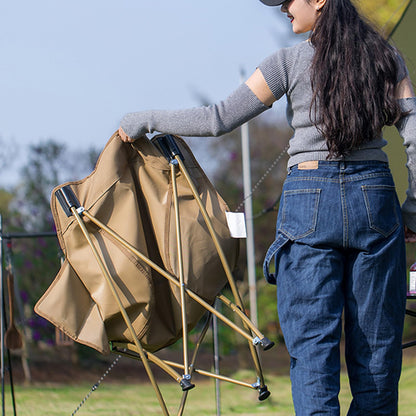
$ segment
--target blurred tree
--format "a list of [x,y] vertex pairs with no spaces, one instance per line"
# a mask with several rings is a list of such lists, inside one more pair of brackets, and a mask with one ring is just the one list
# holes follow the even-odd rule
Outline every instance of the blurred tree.
[[49,205],[49,196],[53,187],[59,183],[62,170],[66,165],[65,150],[65,146],[49,139],[49,141],[31,146],[27,164],[23,167],[21,176],[22,180],[17,193],[19,205],[19,210],[22,214],[21,221],[23,221],[21,225],[26,231],[43,230],[52,230],[52,220]]
[[[36,302],[48,287],[59,270],[61,253],[56,239],[53,235],[55,229],[49,203],[52,189],[63,182],[79,179],[90,173],[96,162],[98,155],[98,151],[92,148],[86,151],[68,151],[66,146],[52,139],[31,146],[27,163],[22,167],[19,184],[10,192],[0,190],[0,206],[1,212],[4,217],[3,230],[4,234],[14,234],[22,236],[13,239],[11,247],[15,278],[20,292],[18,301],[20,305],[19,322],[29,324],[33,340],[49,343],[53,342],[55,331],[54,327],[39,317],[34,316],[33,307]],[[50,232],[52,236],[44,236]]]
[[0,188],[0,213],[3,215],[9,212],[9,207],[14,196],[12,193],[4,189]]
[[0,169],[4,169],[8,167],[11,163],[11,162],[14,158],[16,153],[16,147],[14,146],[8,146],[5,142],[5,141],[1,136],[0,138]]
[[98,150],[91,148],[84,152],[75,151],[69,151],[65,145],[51,139],[44,142],[32,145],[29,150],[29,156],[26,165],[22,168],[20,184],[16,187],[16,197],[13,203],[20,214],[20,222],[18,225],[22,230],[29,231],[48,231],[53,230],[53,224],[52,215],[50,209],[50,198],[51,192],[55,186],[67,181],[79,179],[89,173],[93,168],[96,162],[98,155]]

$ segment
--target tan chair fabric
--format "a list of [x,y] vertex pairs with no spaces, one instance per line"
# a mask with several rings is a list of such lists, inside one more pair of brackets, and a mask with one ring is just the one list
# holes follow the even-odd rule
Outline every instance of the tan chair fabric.
[[[170,169],[169,163],[147,138],[141,138],[132,145],[123,143],[115,133],[105,147],[92,174],[83,180],[69,183],[84,208],[157,264],[177,277],[178,255]],[[35,306],[35,311],[75,340],[92,347],[103,353],[109,353],[109,341],[132,341],[117,305],[92,253],[74,217],[67,217],[56,198],[54,192],[65,184],[54,189],[51,201],[51,207],[57,229],[58,238],[66,259],[54,281]],[[118,292],[139,339],[147,351],[155,351],[172,343],[181,337],[182,328],[179,289],[174,286],[108,235],[86,219],[85,223],[118,288]],[[226,277],[205,223],[183,175],[178,173],[177,178],[185,276],[186,285],[211,304],[226,282]],[[231,267],[235,265],[238,253],[238,240],[231,238],[225,219],[226,204],[213,187],[182,139],[176,138],[184,157],[184,162],[204,203]],[[206,311],[201,306],[187,297],[187,316],[189,329],[193,328]]]

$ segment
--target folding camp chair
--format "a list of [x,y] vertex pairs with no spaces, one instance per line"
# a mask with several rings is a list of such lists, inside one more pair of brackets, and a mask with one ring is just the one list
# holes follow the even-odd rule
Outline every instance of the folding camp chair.
[[[253,324],[247,316],[230,267],[235,264],[238,253],[238,240],[231,238],[225,219],[226,205],[208,180],[187,146],[180,137],[169,135],[158,136],[151,141],[144,137],[129,145],[122,142],[116,132],[110,140],[100,157],[94,172],[84,180],[58,186],[53,192],[51,206],[57,228],[58,237],[66,259],[56,279],[36,305],[35,310],[73,339],[105,353],[110,351],[140,360],[144,366],[164,414],[169,413],[149,363],[154,363],[180,384],[183,394],[178,415],[183,413],[188,390],[194,387],[191,374],[195,373],[259,390],[259,400],[265,400],[270,394],[265,384],[256,346],[267,350],[274,345]],[[207,312],[215,316],[247,340],[257,377],[252,384],[195,368],[197,353],[209,325],[208,320],[202,331],[191,360],[188,351],[188,334]],[[163,360],[154,353],[172,344],[183,338],[183,364]],[[237,324],[213,307],[216,298],[232,311],[242,324]],[[233,296],[233,301],[221,294],[221,290],[228,283]]]

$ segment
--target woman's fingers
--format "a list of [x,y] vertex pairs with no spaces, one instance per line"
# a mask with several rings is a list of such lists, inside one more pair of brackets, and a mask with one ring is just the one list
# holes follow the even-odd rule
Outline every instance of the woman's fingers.
[[118,133],[122,141],[125,142],[129,143],[135,141],[129,137],[120,126],[119,128]]

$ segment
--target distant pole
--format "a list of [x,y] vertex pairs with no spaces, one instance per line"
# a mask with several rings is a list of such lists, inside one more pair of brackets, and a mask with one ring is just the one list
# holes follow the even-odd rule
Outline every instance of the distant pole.
[[[254,325],[258,327],[257,306],[256,281],[255,260],[254,232],[253,221],[252,198],[251,172],[250,157],[250,146],[249,127],[247,122],[241,126],[242,163],[244,190],[244,198],[245,214],[247,233],[246,245],[247,265],[249,289],[250,311],[250,317]],[[241,70],[241,82],[245,82],[245,75],[243,70]]]

